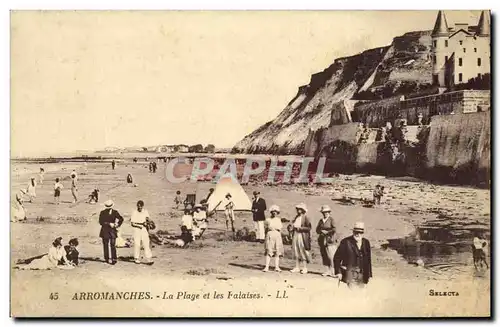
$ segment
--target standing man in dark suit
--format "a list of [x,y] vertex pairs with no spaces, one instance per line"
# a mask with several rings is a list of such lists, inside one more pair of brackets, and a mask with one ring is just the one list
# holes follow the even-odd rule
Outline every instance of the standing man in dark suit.
[[253,192],[254,198],[252,205],[252,209],[254,224],[256,232],[256,237],[259,242],[263,243],[265,238],[265,229],[264,225],[265,219],[265,212],[267,208],[265,200],[260,197],[260,192],[256,191]]
[[369,241],[363,237],[364,231],[364,223],[358,222],[354,224],[353,235],[345,238],[341,241],[337,250],[334,256],[334,269],[337,276],[351,288],[354,286],[364,287],[372,276],[371,249]]
[[[106,262],[113,265],[117,263],[116,242],[117,234],[117,230],[122,224],[124,219],[119,213],[118,211],[112,208],[114,204],[112,200],[107,200],[104,204],[106,208],[100,212],[99,221],[101,228],[100,232],[99,237],[101,237],[103,242],[104,258]],[[111,247],[111,262],[109,256],[109,250]]]

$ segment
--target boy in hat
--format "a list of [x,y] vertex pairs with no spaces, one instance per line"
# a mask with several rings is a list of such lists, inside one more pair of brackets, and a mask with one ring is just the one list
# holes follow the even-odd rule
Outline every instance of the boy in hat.
[[[112,200],[108,200],[104,203],[105,209],[100,212],[99,218],[99,222],[101,226],[99,237],[102,238],[103,244],[104,259],[108,263],[113,265],[117,263],[116,242],[117,234],[117,230],[122,224],[124,219],[117,210],[113,209],[114,203]],[[110,259],[110,249],[111,251],[111,262]]]
[[56,204],[58,204],[60,203],[60,199],[61,191],[64,187],[63,186],[60,182],[60,179],[58,178],[55,179],[54,190],[54,199]]
[[361,287],[368,283],[369,279],[372,278],[371,249],[369,241],[363,237],[364,231],[364,223],[360,222],[356,222],[353,229],[353,235],[345,238],[341,241],[337,250],[334,256],[334,269],[337,276],[351,288],[353,285]]

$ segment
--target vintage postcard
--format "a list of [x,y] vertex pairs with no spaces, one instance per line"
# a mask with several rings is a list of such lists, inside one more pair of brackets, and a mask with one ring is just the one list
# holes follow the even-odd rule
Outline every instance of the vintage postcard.
[[11,317],[490,317],[491,93],[490,10],[364,11],[17,11],[11,11],[11,202],[10,233]]

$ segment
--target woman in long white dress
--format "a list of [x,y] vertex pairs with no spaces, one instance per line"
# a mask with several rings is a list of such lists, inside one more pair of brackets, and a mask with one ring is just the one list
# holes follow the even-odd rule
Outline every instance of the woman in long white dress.
[[23,203],[22,196],[22,191],[21,191],[16,194],[14,206],[12,209],[12,214],[11,221],[15,222],[18,221],[26,220],[26,210]]
[[[32,261],[29,264],[16,266],[18,269],[27,270],[47,270],[56,268],[65,269],[71,269],[75,267],[67,260],[66,256],[66,252],[62,244],[62,237],[57,237],[52,244],[52,245],[47,254],[40,258]],[[64,265],[58,265],[61,261]]]
[[[311,223],[309,219],[306,214],[307,208],[305,204],[301,203],[296,206],[297,215],[294,220],[293,225],[292,248],[296,264],[295,268],[290,271],[293,272],[299,272],[299,271],[303,274],[308,274],[307,265],[311,260],[310,249],[311,251],[311,237],[310,233],[311,229]],[[303,267],[301,271],[299,265],[302,261]]]

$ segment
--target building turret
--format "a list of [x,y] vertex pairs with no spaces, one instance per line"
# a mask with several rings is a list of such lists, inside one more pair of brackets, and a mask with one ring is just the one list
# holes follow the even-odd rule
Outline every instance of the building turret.
[[439,10],[438,14],[433,31],[432,32],[432,37],[447,36],[449,35],[449,33],[447,21],[445,16],[443,12]]
[[490,27],[489,16],[488,11],[483,10],[480,16],[478,25],[476,35],[481,36],[489,36],[490,34]]
[[449,31],[445,13],[439,10],[436,20],[431,36],[432,36],[432,59],[433,84],[437,85],[441,87],[446,87],[445,76],[446,72],[445,68],[447,59],[450,54],[449,39]]

